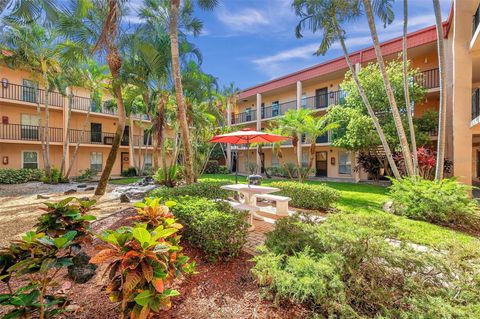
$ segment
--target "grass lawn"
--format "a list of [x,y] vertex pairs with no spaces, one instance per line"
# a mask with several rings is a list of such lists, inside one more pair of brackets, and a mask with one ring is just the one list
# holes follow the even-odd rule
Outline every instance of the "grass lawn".
[[109,181],[110,184],[119,185],[126,185],[135,183],[140,181],[143,178],[135,177],[125,177],[127,178],[123,178],[110,180]]
[[[416,221],[407,218],[386,213],[382,210],[382,206],[388,199],[388,189],[383,187],[365,184],[361,184],[341,182],[305,181],[309,184],[325,184],[337,190],[341,193],[341,198],[337,206],[338,209],[346,212],[357,214],[381,214],[389,216],[392,220],[393,224],[403,231],[403,238],[410,241],[420,244],[439,247],[440,248],[458,243],[464,244],[471,243],[480,244],[480,240],[466,234],[429,223],[421,221]],[[236,178],[232,175],[212,174],[205,174],[200,180],[212,179],[219,180],[226,180],[234,182]],[[275,179],[264,179],[261,185],[269,185]],[[238,176],[239,183],[245,183],[247,179],[243,176]]]

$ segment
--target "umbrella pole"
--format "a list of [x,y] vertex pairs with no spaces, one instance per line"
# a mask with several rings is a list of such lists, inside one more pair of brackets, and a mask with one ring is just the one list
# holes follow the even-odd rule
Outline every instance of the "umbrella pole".
[[[235,184],[238,184],[238,152],[236,152],[235,155],[236,164],[235,165]],[[231,163],[233,168],[233,155],[232,158],[232,163]]]

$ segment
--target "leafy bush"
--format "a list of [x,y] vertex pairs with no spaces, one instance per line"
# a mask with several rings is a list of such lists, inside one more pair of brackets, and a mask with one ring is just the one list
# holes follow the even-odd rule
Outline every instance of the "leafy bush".
[[86,214],[95,201],[78,201],[78,205],[71,203],[75,198],[67,198],[58,203],[46,203],[45,213],[38,219],[37,230],[27,232],[21,240],[12,241],[9,247],[0,251],[0,279],[6,283],[11,288],[9,282],[12,277],[19,278],[23,285],[15,290],[9,289],[9,293],[0,294],[0,306],[14,306],[4,318],[52,318],[63,312],[68,300],[65,295],[56,292],[62,275],[59,271],[74,264],[73,254],[81,248],[81,244],[87,240],[91,239],[88,229],[90,221],[96,218]]
[[458,182],[454,179],[444,179],[440,181],[432,181],[419,178],[404,178],[400,180],[392,180],[392,185],[390,188],[390,196],[393,201],[393,209],[396,214],[406,216],[413,219],[423,220],[440,224],[452,224],[474,228],[479,228],[479,223],[478,206],[475,200],[471,198],[469,193],[470,187]]
[[124,170],[121,172],[121,176],[126,177],[132,177],[137,176],[137,172],[135,168],[133,167],[129,167],[128,169]]
[[340,196],[338,191],[323,184],[318,184],[314,185],[301,183],[290,181],[280,181],[276,182],[272,182],[269,186],[280,188],[281,190],[280,194],[291,198],[290,204],[295,207],[299,208],[308,209],[326,210],[331,208],[334,203],[339,200]]
[[139,216],[144,217],[148,216],[147,223],[138,224],[134,227],[121,227],[115,230],[107,230],[100,235],[100,239],[110,245],[99,251],[91,260],[92,263],[101,264],[107,264],[109,283],[106,289],[112,302],[121,301],[121,318],[148,318],[153,313],[158,313],[171,307],[171,297],[178,296],[180,292],[168,288],[174,279],[183,273],[190,273],[194,272],[195,263],[188,263],[189,258],[181,253],[180,236],[176,232],[183,227],[175,221],[167,206],[161,205],[158,199],[150,199],[145,203],[137,205]]
[[32,181],[41,181],[44,176],[43,170],[37,169],[14,169],[8,168],[6,169],[0,169],[0,184],[15,184],[24,183]]
[[205,174],[228,174],[229,172],[226,166],[220,165],[219,165],[218,161],[214,160],[210,160],[207,164],[204,171]]
[[173,188],[165,187],[158,188],[154,190],[150,193],[150,196],[159,197],[167,200],[170,199],[174,199],[181,196],[194,196],[203,197],[211,199],[225,199],[229,196],[230,192],[219,187],[230,184],[228,181],[217,181],[213,180],[209,181],[208,180],[192,184],[185,185]]
[[98,172],[93,170],[89,168],[88,168],[83,171],[81,171],[81,174],[75,178],[75,181],[80,182],[87,182],[92,180],[93,178],[93,177],[97,176]]
[[42,180],[44,183],[49,184],[68,183],[68,180],[63,177],[59,169],[55,168],[51,168],[50,175],[50,176],[45,175]]
[[171,167],[167,168],[166,173],[163,168],[159,168],[155,173],[153,176],[154,179],[157,183],[171,187],[175,186],[178,182],[182,180],[183,176],[183,167],[179,165],[174,165]]
[[[480,261],[480,250],[476,242],[437,249],[415,245],[401,239],[405,236],[396,225],[393,217],[384,214],[376,215],[366,215],[342,213],[331,216],[322,224],[301,223],[298,218],[285,219],[284,224],[267,235],[266,245],[254,259],[256,263],[253,270],[261,285],[278,300],[289,299],[303,303],[323,317],[336,318],[478,318],[480,314],[480,269],[477,265]],[[295,236],[284,233],[295,229]]]
[[226,258],[238,255],[246,241],[248,225],[246,221],[248,213],[235,211],[227,203],[221,202],[216,202],[205,198],[195,197],[183,197],[178,199],[177,204],[171,208],[172,212],[185,227],[184,232],[185,238],[190,242],[204,250],[210,259],[221,257]]

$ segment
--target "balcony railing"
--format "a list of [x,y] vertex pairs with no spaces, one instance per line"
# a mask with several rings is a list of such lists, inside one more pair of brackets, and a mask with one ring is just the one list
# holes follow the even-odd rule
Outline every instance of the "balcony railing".
[[479,115],[480,117],[480,88],[476,88],[478,89],[475,89],[472,95],[472,120],[476,119]]
[[428,90],[429,89],[438,88],[439,86],[439,69],[437,68],[433,68],[435,69],[432,69],[420,72],[417,76],[414,77],[414,81]]
[[[2,83],[0,87],[0,98],[5,99],[25,102],[44,105],[46,92],[45,90],[33,87],[15,84],[9,83]],[[48,92],[49,102],[49,106],[58,107],[63,107],[64,101],[64,97],[60,93],[56,92]]]
[[[74,129],[70,129],[69,142],[72,143],[76,143],[80,142],[80,144],[87,144],[108,145],[112,145],[114,140],[115,133],[111,133],[91,131],[84,131],[82,135],[82,130]],[[129,141],[128,136],[125,135],[121,141],[121,146],[129,146]]]
[[[45,138],[46,134],[46,131],[44,127],[28,125],[16,124],[0,124],[0,139],[5,140],[10,140],[37,141],[41,142],[41,135],[42,131]],[[50,142],[63,142],[63,129],[50,127],[49,130]]]
[[234,114],[234,116],[232,116],[232,124],[244,123],[252,121],[256,121],[257,118],[256,113],[256,109],[250,109],[252,110],[242,112],[237,114]]
[[[45,90],[34,87],[10,83],[2,83],[0,85],[0,99],[4,99],[24,102],[36,104],[45,105],[45,96],[46,92]],[[72,109],[77,110],[86,111],[90,110],[95,113],[100,113],[105,114],[116,115],[117,113],[116,109],[106,107],[108,101],[103,102],[101,106],[96,106],[89,97],[74,96],[72,102]],[[49,106],[58,107],[68,107],[65,103],[65,96],[55,91],[48,92],[49,102]],[[132,116],[137,119],[147,120],[148,118],[143,114],[136,114]]]

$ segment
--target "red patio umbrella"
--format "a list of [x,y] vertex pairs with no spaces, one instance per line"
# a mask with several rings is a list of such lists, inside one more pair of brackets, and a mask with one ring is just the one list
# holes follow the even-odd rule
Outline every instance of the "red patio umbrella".
[[[250,128],[245,128],[238,131],[233,132],[214,136],[209,142],[214,142],[239,145],[237,144],[247,144],[247,163],[248,161],[248,151],[250,143],[271,143],[286,140],[289,138],[287,137],[273,134],[262,132],[256,131]],[[237,166],[235,177],[236,175],[236,183],[237,181],[237,176],[238,168]]]

